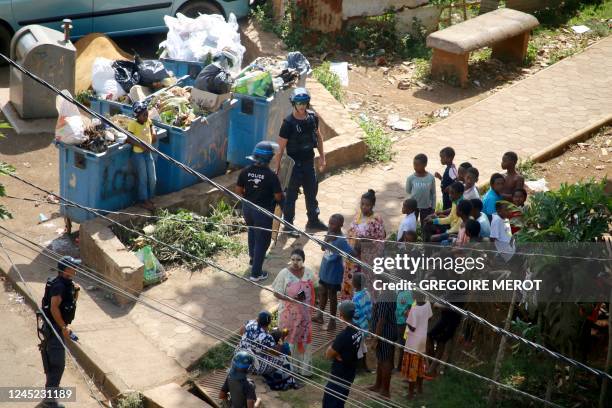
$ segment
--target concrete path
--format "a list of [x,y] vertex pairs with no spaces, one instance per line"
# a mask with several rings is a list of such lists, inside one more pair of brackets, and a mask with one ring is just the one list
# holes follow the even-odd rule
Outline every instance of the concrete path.
[[[418,153],[426,153],[430,157],[429,172],[442,171],[437,152],[444,146],[453,146],[457,152],[456,162],[469,161],[480,170],[482,181],[498,170],[502,154],[508,150],[514,150],[524,158],[572,133],[612,114],[612,37],[600,42],[576,57],[565,60],[434,125],[410,136],[395,146],[398,155],[391,166],[364,167],[331,176],[320,183],[319,199],[323,221],[336,211],[344,214],[348,224],[354,215],[361,194],[371,187],[378,192],[376,211],[384,216],[388,234],[396,229],[399,222],[401,202],[405,197],[404,180],[412,171],[412,157]],[[80,332],[81,341],[105,363],[111,375],[128,388],[144,390],[173,381],[185,374],[184,368],[213,343],[210,339],[166,317],[160,316],[141,306],[121,310],[110,304],[98,291],[84,291],[74,328]],[[150,289],[147,293],[170,303],[192,314],[210,319],[231,329],[237,329],[244,320],[254,317],[261,308],[274,306],[275,301],[269,294],[219,272],[207,270],[197,274],[171,277],[171,281]],[[16,164],[22,176],[58,192],[57,153],[50,145],[50,136],[33,136],[22,139],[0,142],[0,159]],[[38,207],[12,201],[8,205],[18,219],[2,223],[5,227],[34,238],[41,243],[57,245],[60,238],[55,231],[63,226],[60,218],[54,218],[48,226],[35,224],[39,213],[52,214],[58,208],[44,203]],[[269,284],[280,269],[286,265],[291,247],[306,245],[307,265],[317,270],[322,254],[320,248],[302,239],[296,240],[283,237],[271,252],[265,266],[272,274]],[[42,296],[43,282],[50,273],[48,269],[23,258],[17,258],[38,296]],[[5,178],[6,190],[15,195],[32,196],[34,191]],[[303,200],[301,196],[296,210],[298,226],[306,223]],[[244,257],[240,257],[227,266],[232,271],[245,272]],[[2,260],[1,267],[8,271],[8,265]],[[63,253],[75,250],[70,245]],[[47,172],[41,171],[42,166],[49,168]]]
[[[480,182],[487,181],[492,173],[502,171],[500,165],[503,152],[513,150],[523,159],[588,126],[612,116],[612,35],[595,44],[582,53],[562,61],[447,118],[406,138],[393,147],[398,152],[391,169],[384,170],[390,166],[365,167],[325,179],[319,186],[319,200],[322,216],[326,220],[334,212],[341,212],[349,222],[355,214],[361,194],[372,188],[377,192],[376,211],[383,215],[388,233],[395,231],[401,218],[401,202],[406,196],[404,186],[406,177],[413,172],[412,163],[414,155],[425,152],[429,159],[428,169],[432,174],[436,171],[442,173],[443,167],[439,161],[439,150],[448,145],[456,150],[455,164],[467,161],[480,170]],[[304,202],[301,198],[296,211],[298,225],[306,225]],[[319,253],[314,247],[310,252]]]

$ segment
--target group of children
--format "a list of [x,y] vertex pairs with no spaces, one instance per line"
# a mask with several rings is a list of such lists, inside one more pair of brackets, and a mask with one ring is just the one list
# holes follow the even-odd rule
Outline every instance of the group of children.
[[[482,197],[477,186],[480,175],[479,171],[468,162],[462,163],[457,167],[454,163],[455,152],[453,148],[447,147],[440,151],[440,160],[445,169],[442,175],[438,173],[432,174],[427,171],[428,157],[424,154],[417,154],[413,160],[414,172],[406,180],[407,199],[403,202],[402,211],[404,215],[397,232],[397,242],[417,242],[420,230],[422,241],[460,247],[470,243],[489,241],[494,243],[502,261],[507,262],[514,252],[512,235],[518,231],[518,226],[510,224],[510,219],[521,216],[527,197],[523,177],[517,170],[518,158],[515,152],[504,153],[500,167],[506,172],[491,175],[488,189]],[[397,292],[395,321],[397,325],[396,336],[397,342],[404,342],[408,348],[431,355],[441,356],[444,344],[451,338],[459,324],[461,317],[452,311],[442,308],[446,319],[429,329],[428,321],[433,316],[432,305],[423,297],[408,291]],[[327,249],[320,268],[319,308],[324,309],[328,300],[334,315],[338,292],[342,280],[343,258]],[[423,378],[436,373],[431,364],[428,371],[426,360],[414,353],[404,353],[400,350],[396,367],[409,383],[409,398],[414,397],[416,391],[422,391]],[[354,324],[365,330],[371,330],[373,302],[362,274],[356,273],[353,278],[355,313]],[[348,253],[359,257],[359,241],[353,248],[342,235],[343,217],[339,214],[333,214],[329,221],[329,229],[326,241]],[[441,209],[436,210],[436,178],[440,181],[442,204]],[[359,352],[363,369],[368,370],[365,357],[367,348],[364,340]]]

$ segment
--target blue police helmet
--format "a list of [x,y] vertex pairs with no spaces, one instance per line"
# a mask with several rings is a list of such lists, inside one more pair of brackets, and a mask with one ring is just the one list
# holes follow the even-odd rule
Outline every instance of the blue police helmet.
[[135,116],[137,116],[143,112],[147,111],[147,106],[143,103],[138,101],[133,103],[132,108],[133,111]]
[[293,92],[290,98],[291,103],[309,103],[311,98],[310,97],[309,92],[304,88],[296,88]]
[[247,369],[253,364],[253,360],[254,360],[252,355],[245,351],[240,351],[234,356],[232,364],[234,369],[235,368],[242,369]]
[[278,144],[268,141],[261,141],[255,146],[251,155],[246,157],[247,159],[252,161],[256,163],[261,163],[266,164],[270,162],[274,156],[276,149],[278,148]]

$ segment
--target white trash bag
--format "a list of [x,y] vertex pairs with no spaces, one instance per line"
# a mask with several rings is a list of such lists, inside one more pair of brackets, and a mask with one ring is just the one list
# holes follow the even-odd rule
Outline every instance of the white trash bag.
[[[59,116],[56,124],[55,133],[55,140],[63,143],[73,145],[78,145],[86,141],[87,137],[84,133],[84,124],[77,106],[66,100],[62,96],[58,95],[56,98],[56,106]],[[68,96],[71,96],[68,90],[63,90],[62,93]]]
[[115,71],[112,67],[113,61],[106,58],[99,57],[94,60],[92,67],[92,87],[96,95],[102,98],[107,99],[116,100],[127,93],[115,79]]

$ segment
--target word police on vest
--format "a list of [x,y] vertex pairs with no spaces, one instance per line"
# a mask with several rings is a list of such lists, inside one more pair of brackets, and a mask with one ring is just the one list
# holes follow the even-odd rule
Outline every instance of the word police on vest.
[[430,270],[447,271],[451,270],[458,274],[462,274],[467,271],[475,270],[480,271],[485,268],[485,257],[479,257],[475,258],[469,257],[427,257],[423,256],[417,257],[412,257],[406,254],[398,254],[394,257],[380,257],[374,258],[373,267],[374,274],[380,274],[386,271],[403,270],[411,274],[415,274],[417,270],[421,270],[426,271]]

